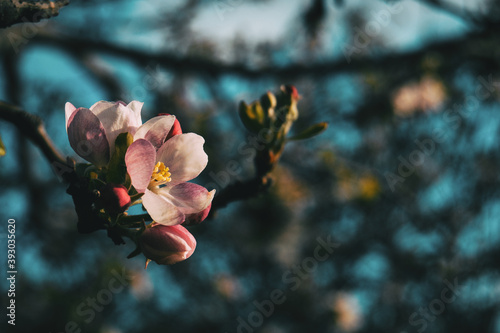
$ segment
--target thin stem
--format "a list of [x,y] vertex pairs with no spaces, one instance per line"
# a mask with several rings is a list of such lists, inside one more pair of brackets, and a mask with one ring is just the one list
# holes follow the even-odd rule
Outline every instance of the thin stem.
[[45,19],[59,15],[59,9],[69,4],[69,0],[56,0],[51,2],[45,1],[30,2],[26,1],[12,1],[2,0],[0,3],[0,28],[5,28],[18,23],[33,22],[38,22],[42,19]]
[[24,136],[30,139],[42,152],[46,158],[51,164],[56,163],[60,163],[69,167],[66,159],[57,149],[47,134],[41,118],[35,115],[29,113],[14,105],[1,101],[0,102],[0,118],[15,125],[21,133]]

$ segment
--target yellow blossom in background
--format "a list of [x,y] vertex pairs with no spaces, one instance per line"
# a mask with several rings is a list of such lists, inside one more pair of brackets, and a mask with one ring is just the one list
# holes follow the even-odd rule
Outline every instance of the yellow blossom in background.
[[347,201],[356,199],[369,200],[375,199],[382,189],[377,178],[368,172],[364,172],[363,174],[359,175],[343,167],[341,167],[339,172],[337,173],[338,181],[334,190],[335,196],[341,201]]
[[363,199],[370,200],[375,198],[379,193],[381,188],[377,178],[371,175],[367,175],[367,176],[362,177],[358,180],[359,196]]
[[336,156],[334,152],[330,151],[323,151],[321,154],[323,162],[327,168],[331,170],[336,180],[332,190],[335,197],[342,202],[359,199],[364,200],[374,200],[380,193],[382,188],[378,179],[369,168],[364,167],[361,165],[354,167],[344,160]]

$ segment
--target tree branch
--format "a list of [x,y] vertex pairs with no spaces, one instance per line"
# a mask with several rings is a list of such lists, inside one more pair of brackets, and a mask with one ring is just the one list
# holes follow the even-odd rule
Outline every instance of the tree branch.
[[[42,32],[31,40],[45,44],[54,45],[69,52],[93,52],[109,54],[130,60],[141,66],[145,66],[155,63],[169,70],[179,73],[190,73],[197,74],[204,73],[216,78],[226,74],[233,74],[250,79],[269,77],[278,78],[283,81],[306,77],[324,77],[340,73],[361,73],[365,71],[372,71],[384,68],[395,72],[412,70],[416,71],[420,68],[422,59],[430,53],[440,55],[447,60],[440,65],[443,70],[456,68],[457,64],[466,59],[497,66],[496,58],[489,52],[485,54],[480,46],[485,43],[499,44],[500,40],[497,34],[492,34],[487,31],[480,31],[446,41],[439,41],[430,44],[418,50],[396,54],[389,54],[376,57],[358,57],[355,52],[344,57],[326,62],[309,64],[303,63],[296,63],[285,66],[277,66],[273,64],[257,68],[250,67],[243,63],[227,63],[198,56],[180,56],[176,53],[164,52],[158,53],[145,51],[122,46],[104,41],[98,41],[52,33]],[[356,50],[355,45],[342,45],[349,50]],[[396,56],[399,61],[394,61]]]
[[271,177],[265,176],[260,178],[259,177],[243,182],[239,181],[229,185],[223,189],[214,198],[212,203],[212,207],[209,216],[209,218],[213,217],[216,213],[218,209],[226,207],[231,202],[249,199],[256,196],[261,193],[268,189],[272,182]]
[[20,0],[0,0],[0,28],[5,28],[18,23],[34,22],[38,22],[42,19],[46,19],[59,15],[59,9],[69,4],[69,0],[64,0],[48,1],[44,0],[35,2],[27,2]]
[[41,118],[35,115],[28,113],[17,106],[0,101],[0,118],[15,125],[22,134],[29,139],[41,150],[43,154],[50,163],[57,162],[67,166],[67,160],[57,149],[47,134]]

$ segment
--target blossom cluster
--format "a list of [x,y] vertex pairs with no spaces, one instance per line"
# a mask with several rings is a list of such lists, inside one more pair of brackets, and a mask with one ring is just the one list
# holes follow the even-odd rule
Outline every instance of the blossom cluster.
[[[81,170],[78,176],[87,180],[88,192],[97,193],[92,203],[95,214],[107,229],[132,239],[137,243],[137,249],[133,254],[143,253],[147,259],[147,263],[152,260],[159,264],[172,264],[187,259],[195,250],[196,240],[184,226],[201,223],[207,216],[210,210],[215,190],[209,191],[204,187],[189,181],[197,177],[204,169],[208,162],[208,157],[203,148],[204,139],[195,133],[183,133],[179,122],[174,115],[162,114],[142,123],[141,114],[143,103],[136,101],[130,103],[99,101],[88,109],[83,107],[77,108],[70,103],[66,103],[66,128],[70,144],[77,154],[91,164],[78,164],[76,170]],[[136,215],[129,215],[127,211],[129,207],[140,203],[148,214]]]

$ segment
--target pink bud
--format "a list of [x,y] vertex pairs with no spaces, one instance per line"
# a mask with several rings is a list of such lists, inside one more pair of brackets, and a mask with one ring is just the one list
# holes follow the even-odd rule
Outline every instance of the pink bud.
[[108,212],[112,214],[116,214],[124,212],[129,206],[131,202],[131,199],[125,186],[108,183],[101,191],[100,201],[102,205]]
[[194,237],[187,229],[180,225],[168,226],[157,224],[145,230],[140,237],[140,246],[147,259],[155,261],[157,264],[170,265],[182,261],[190,257],[194,251],[196,246],[196,241]]
[[297,90],[295,86],[291,85],[285,85],[284,87],[284,91],[291,96],[294,101],[296,101],[300,99],[300,95],[299,95]]
[[205,220],[209,214],[212,204],[211,202],[210,205],[206,208],[200,212],[186,215],[185,218],[183,225],[193,225],[198,224]]
[[[165,140],[166,141],[172,137],[176,135],[182,134],[182,130],[180,124],[180,123],[177,118],[176,118],[174,123],[170,131],[166,137]],[[159,116],[167,115],[171,115],[170,114],[166,113],[160,113]]]

